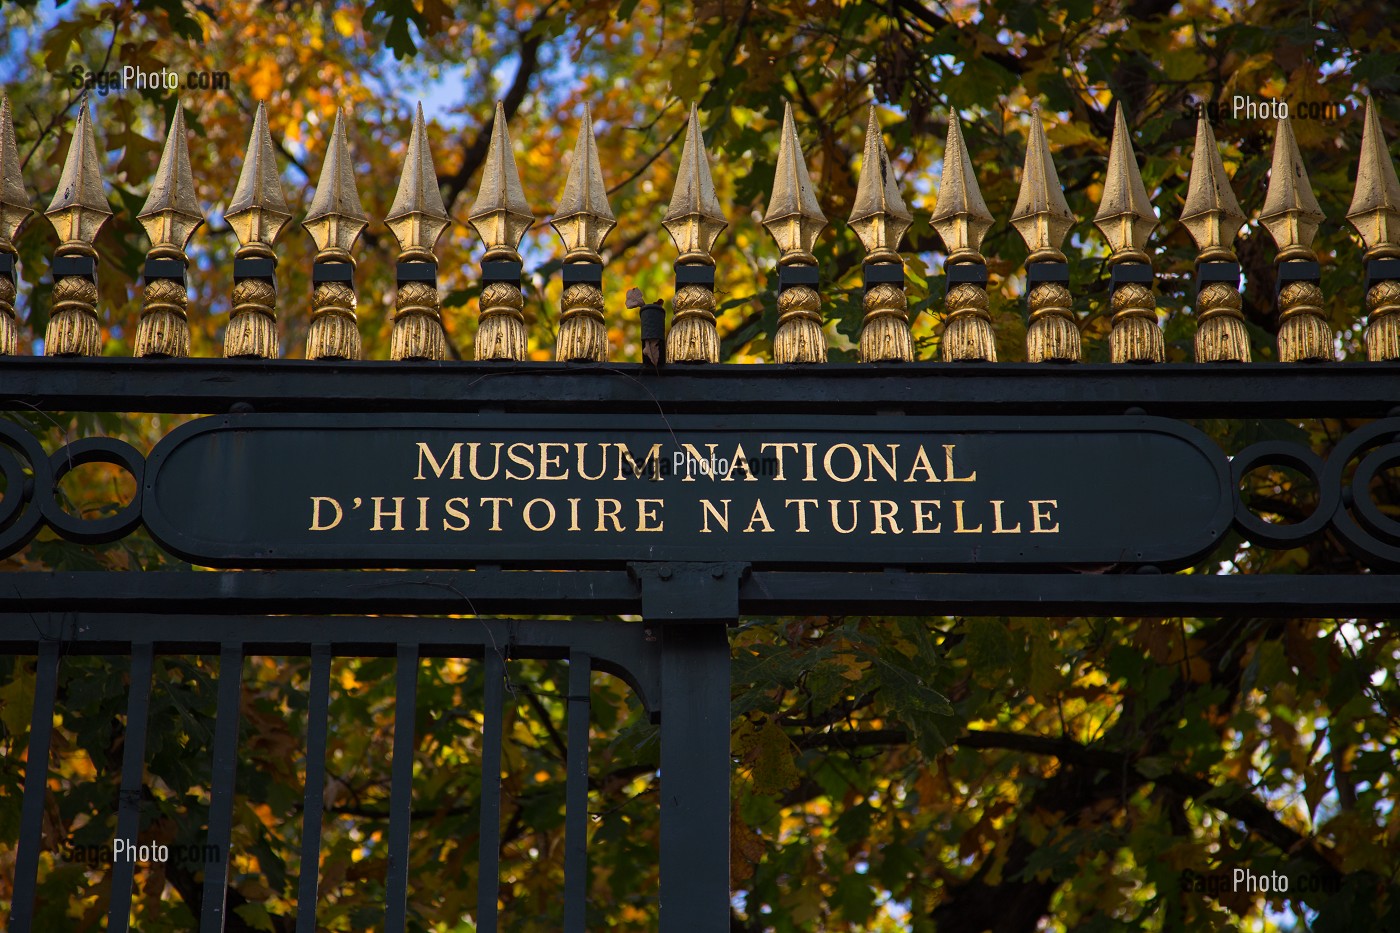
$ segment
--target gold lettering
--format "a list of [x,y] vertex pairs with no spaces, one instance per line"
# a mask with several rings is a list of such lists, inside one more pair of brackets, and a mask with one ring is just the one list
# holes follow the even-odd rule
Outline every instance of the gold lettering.
[[539,446],[540,457],[538,479],[543,480],[567,480],[569,476],[567,470],[559,475],[550,475],[550,469],[559,466],[561,454],[550,457],[547,450],[552,447],[559,447],[563,451],[567,451],[569,446],[567,443],[555,442],[542,442]]
[[528,473],[519,476],[508,468],[506,474],[506,480],[526,480],[533,479],[535,475],[534,462],[516,453],[517,448],[524,448],[527,455],[533,451],[535,445],[524,442],[516,442],[511,444],[507,450],[507,455],[511,462],[519,466],[528,468]]
[[382,520],[392,515],[394,522],[393,531],[403,531],[402,518],[402,508],[404,497],[393,497],[394,506],[392,511],[381,508],[384,497],[371,497],[374,505],[374,522],[371,531],[383,531]]
[[[852,445],[844,443],[838,443],[829,447],[823,461],[824,470],[830,479],[843,483],[854,481],[861,471],[861,464],[860,455]],[[853,464],[853,470],[848,476],[842,477],[837,475],[834,470],[832,460],[834,454],[838,449],[843,449],[851,453]]]
[[701,533],[710,533],[709,518],[713,517],[722,530],[727,532],[729,525],[729,506],[732,500],[728,499],[719,500],[723,507],[723,512],[716,508],[710,500],[701,498],[700,502],[702,507],[702,526]]
[[810,530],[807,525],[807,513],[806,509],[809,504],[814,506],[818,504],[818,500],[814,499],[788,499],[784,501],[786,506],[791,506],[795,504],[798,506],[798,526],[796,530],[797,533],[809,533]]
[[598,518],[596,531],[603,532],[608,530],[605,525],[605,520],[610,520],[614,526],[612,530],[619,533],[623,530],[618,516],[621,508],[621,501],[616,499],[599,498],[595,500],[597,505],[598,513]]
[[733,481],[733,475],[736,470],[742,470],[746,477],[744,481],[749,482],[758,482],[757,478],[752,471],[748,461],[748,457],[741,444],[736,444],[736,448],[723,481]]
[[891,480],[898,481],[896,467],[899,444],[895,443],[885,444],[890,450],[890,459],[886,460],[878,451],[874,443],[863,443],[867,456],[867,473],[866,482],[876,482],[873,472],[874,466],[877,460],[881,467],[888,475]]
[[994,518],[994,534],[1015,533],[1021,533],[1021,525],[1018,521],[1014,528],[1008,529],[1004,527],[1002,512],[1002,507],[1005,500],[989,500],[993,508]]
[[925,509],[930,505],[936,508],[941,508],[941,500],[911,500],[914,507],[916,523],[913,533],[917,534],[924,533],[939,533],[941,529],[941,521],[932,528],[926,528],[925,522],[933,519],[933,515]]
[[946,473],[945,482],[972,482],[976,480],[977,475],[975,469],[970,475],[963,477],[956,477],[953,459],[956,444],[946,444],[942,447],[945,451]]
[[903,532],[895,520],[899,505],[890,500],[872,500],[875,514],[873,534],[886,534],[883,525],[888,522],[891,532],[897,535]]
[[491,444],[495,452],[495,461],[490,475],[484,476],[480,474],[477,464],[478,460],[478,448],[482,445],[478,442],[468,443],[469,453],[469,470],[475,480],[482,481],[494,479],[500,469],[501,448],[505,445],[501,442],[495,442]]
[[429,501],[429,497],[418,497],[419,509],[419,522],[415,530],[418,531],[428,531],[427,518],[427,506]]
[[418,472],[414,480],[421,480],[426,479],[424,471],[424,459],[437,478],[441,478],[450,462],[452,468],[451,479],[456,480],[464,479],[461,473],[461,441],[453,444],[448,454],[441,463],[436,460],[426,442],[418,442]]
[[956,524],[955,533],[977,533],[981,532],[983,527],[980,523],[976,528],[969,528],[965,527],[963,510],[964,504],[964,500],[953,500],[955,511]]
[[858,523],[858,512],[859,500],[847,500],[852,506],[852,521],[849,528],[844,528],[840,526],[838,511],[841,500],[832,499],[828,500],[831,507],[831,518],[833,527],[839,534],[848,534],[852,533],[856,530]]
[[[569,531],[580,531],[579,520],[579,504],[581,500],[578,498],[569,498],[568,501],[570,505],[570,524]],[[606,447],[603,452],[606,453]]]
[[490,504],[492,511],[492,524],[489,531],[501,531],[500,518],[500,509],[501,503],[513,506],[513,498],[499,497],[483,497],[478,500],[483,504]]
[[935,483],[940,482],[933,469],[925,449],[921,443],[917,448],[914,463],[908,476],[903,482],[910,483],[915,481],[915,474],[921,470],[927,474],[926,483]]
[[[657,509],[665,504],[663,499],[647,499],[639,498],[637,502],[638,510],[638,519],[636,531],[641,532],[662,532],[664,528],[664,521],[658,521]],[[650,525],[653,521],[656,525]]]
[[595,475],[590,475],[585,468],[585,455],[586,449],[590,444],[579,442],[574,445],[577,451],[577,472],[581,478],[592,481],[601,480],[607,472],[607,459],[608,443],[598,444],[602,453],[602,460],[600,471]]
[[[549,500],[541,498],[535,498],[526,503],[523,510],[523,520],[529,530],[536,532],[546,531],[554,523],[556,516],[555,508]],[[542,525],[538,526],[532,521],[532,507],[541,503],[547,510],[547,519]]]
[[[469,527],[470,521],[466,509],[469,505],[469,499],[464,497],[455,497],[447,500],[444,506],[449,516],[444,518],[442,523],[444,531],[465,531]],[[461,525],[453,525],[449,523],[449,519],[460,519]]]
[[752,533],[755,529],[755,524],[760,523],[762,524],[761,532],[772,533],[774,530],[766,515],[766,511],[761,500],[756,500],[755,507],[748,525],[744,530],[745,533]]
[[803,479],[804,482],[815,482],[816,480],[814,465],[814,451],[816,444],[809,442],[803,442],[802,447],[804,448],[805,456],[806,474]]
[[785,449],[790,448],[795,452],[798,448],[798,443],[771,443],[762,443],[759,448],[761,453],[771,448],[776,451],[777,461],[777,471],[774,477],[775,481],[785,481]]
[[654,444],[649,450],[646,457],[639,467],[627,446],[620,442],[615,442],[615,446],[619,452],[618,472],[615,480],[622,480],[626,478],[624,474],[624,462],[631,467],[634,478],[640,478],[650,464],[653,481],[661,481],[661,442]]
[[[312,496],[313,515],[311,524],[308,530],[313,531],[326,531],[335,528],[341,521],[343,517],[343,512],[336,498],[325,496]],[[328,524],[322,524],[321,513],[322,503],[329,503],[334,510],[334,519]]]
[[[1058,500],[1030,500],[1029,504],[1032,508],[1033,526],[1030,533],[1059,533],[1059,522],[1055,523],[1053,527],[1042,527],[1042,521],[1050,521],[1054,518],[1049,512],[1049,508],[1058,508]],[[1041,507],[1046,506],[1046,511],[1042,514]]]

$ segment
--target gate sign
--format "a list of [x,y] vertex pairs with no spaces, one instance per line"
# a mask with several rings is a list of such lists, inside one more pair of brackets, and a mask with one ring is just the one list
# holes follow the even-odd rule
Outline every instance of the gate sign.
[[163,439],[148,457],[142,512],[150,533],[166,548],[196,563],[214,566],[464,567],[479,564],[570,567],[640,561],[745,561],[757,566],[1097,566],[1123,564],[1181,566],[1208,554],[1230,526],[1233,500],[1227,459],[1207,437],[1176,422],[1148,417],[1067,418],[865,417],[461,413],[454,415],[234,415],[191,422]]

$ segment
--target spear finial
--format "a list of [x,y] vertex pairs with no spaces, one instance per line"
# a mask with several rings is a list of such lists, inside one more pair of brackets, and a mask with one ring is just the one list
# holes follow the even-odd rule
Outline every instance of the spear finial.
[[503,259],[519,261],[517,247],[524,234],[533,223],[533,213],[525,198],[509,135],[503,103],[497,102],[486,159],[477,196],[468,216],[469,222],[487,246],[486,260]]
[[1368,94],[1361,149],[1353,198],[1346,217],[1361,237],[1367,249],[1367,258],[1400,258],[1400,179],[1390,156],[1376,106]]
[[1277,341],[1279,360],[1283,362],[1332,360],[1332,334],[1323,311],[1317,259],[1311,245],[1320,224],[1325,218],[1313,193],[1289,119],[1284,117],[1277,121],[1271,171],[1261,221],[1272,236],[1278,248],[1276,262],[1279,287],[1277,297],[1280,319]]
[[589,108],[585,106],[567,179],[551,224],[564,243],[567,250],[564,262],[601,262],[600,252],[603,243],[617,223],[607,199],[607,192],[601,169]]
[[338,109],[327,151],[311,206],[303,225],[318,247],[313,272],[313,296],[312,319],[307,342],[307,359],[361,359],[362,345],[355,311],[357,300],[352,277],[355,262],[349,251],[368,222],[358,194],[342,111]]
[[63,245],[82,247],[78,251],[90,255],[96,255],[91,246],[98,232],[112,213],[106,199],[86,95],[80,101],[78,118],[55,195],[45,214],[51,219]]
[[262,246],[269,249],[249,251],[272,256],[270,247],[291,218],[277,166],[275,150],[268,127],[266,104],[259,102],[238,182],[225,217],[243,247]]
[[32,213],[31,203],[22,179],[10,104],[7,96],[0,96],[0,251],[14,253],[13,241],[25,219]]
[[523,311],[524,301],[521,286],[521,258],[517,250],[520,240],[533,222],[533,213],[525,198],[510,139],[503,104],[498,100],[478,195],[469,213],[469,222],[481,237],[487,248],[482,261],[483,287],[480,302],[480,317],[475,343],[475,359],[480,360],[523,360],[527,343]]
[[869,110],[864,145],[864,154],[854,203],[849,222],[867,250],[866,263],[903,262],[897,251],[901,240],[913,220],[901,196],[883,140],[875,106],[871,104]]
[[359,198],[345,127],[343,111],[338,109],[327,152],[312,201],[303,225],[316,243],[320,252],[320,259],[327,260],[335,256],[342,262],[351,262],[349,251],[369,221]]
[[177,101],[162,155],[145,205],[137,218],[146,230],[153,246],[147,254],[141,316],[133,349],[137,357],[188,357],[190,349],[185,272],[187,261],[185,250],[189,240],[204,219],[195,194],[182,104]]
[[1159,222],[1145,188],[1137,163],[1123,107],[1119,102],[1115,109],[1115,121],[1102,200],[1094,221],[1111,248],[1110,262],[1138,262],[1150,264],[1151,260],[1145,250],[1148,238]]
[[432,261],[432,249],[450,221],[441,195],[420,101],[417,106],[407,151],[396,194],[385,221],[398,242],[402,252],[398,261]]
[[45,355],[101,355],[100,327],[97,316],[96,255],[93,243],[99,230],[112,214],[105,196],[87,98],[85,93],[79,100],[79,114],[56,193],[46,212],[62,241],[55,253],[55,281],[51,314],[45,337]]
[[1115,363],[1153,363],[1165,360],[1165,342],[1157,320],[1155,296],[1152,289],[1151,257],[1146,251],[1147,241],[1158,222],[1138,167],[1123,106],[1120,101],[1115,108],[1115,118],[1102,200],[1094,221],[1110,247],[1112,326],[1110,337],[1111,360]]
[[929,219],[949,250],[948,263],[972,262],[984,263],[980,250],[981,242],[994,220],[981,194],[973,167],[963,139],[957,112],[951,112],[941,180],[935,209]]
[[692,103],[688,118],[687,131],[672,199],[663,223],[680,253],[676,266],[676,288],[672,326],[667,338],[667,362],[718,362],[719,342],[715,324],[714,261],[710,251],[716,239],[727,225],[716,195],[696,105]]
[[1187,194],[1181,219],[1201,251],[1196,262],[1235,261],[1235,256],[1231,247],[1235,237],[1246,219],[1233,192],[1212,129],[1203,111],[1199,117]]
[[1048,147],[1038,104],[1032,106],[1031,125],[1018,199],[1011,220],[1031,252],[1027,262],[1066,262],[1065,256],[1059,247],[1076,220],[1064,196],[1062,187]]
[[683,264],[698,263],[713,265],[710,249],[727,224],[716,195],[704,141],[699,125],[697,105],[692,104],[689,115],[687,131],[672,199],[663,223],[681,254],[678,261]]
[[0,355],[14,355],[18,349],[18,330],[15,305],[17,277],[14,266],[16,251],[12,241],[32,209],[22,180],[9,100],[6,96],[0,95]]
[[420,102],[417,106],[399,185],[385,222],[400,245],[397,272],[396,308],[391,338],[390,359],[395,360],[415,359],[440,360],[447,357],[446,338],[440,315],[440,300],[436,279],[436,259],[432,249],[450,221],[442,199]]
[[900,242],[913,220],[902,199],[882,136],[875,105],[869,107],[862,162],[854,205],[848,222],[866,248],[862,323],[859,354],[863,362],[906,362],[913,360],[913,347],[909,327],[902,258],[898,252]]
[[561,319],[556,348],[556,360],[606,361],[609,352],[604,311],[601,246],[617,222],[608,203],[589,107],[585,104],[576,144],[565,185],[551,223],[566,247],[564,278],[565,286],[561,301]]
[[278,352],[275,269],[277,260],[273,247],[280,233],[291,219],[278,171],[275,151],[269,130],[265,103],[259,102],[238,182],[225,217],[241,243],[234,260],[234,285],[230,318],[225,334],[224,355],[230,358],[276,358]]
[[985,260],[980,252],[981,241],[994,222],[977,185],[976,174],[962,137],[958,115],[954,109],[949,113],[949,127],[936,206],[929,220],[944,242],[948,255],[945,265],[948,287],[945,300],[947,315],[942,344],[942,356],[945,361],[996,361],[996,353],[987,293]]
[[1368,94],[1364,129],[1353,199],[1346,217],[1359,233],[1366,247],[1365,255],[1368,286],[1366,301],[1369,317],[1366,335],[1368,358],[1373,361],[1400,359],[1400,281],[1393,269],[1400,256],[1400,181],[1389,153],[1375,103]]
[[783,363],[825,362],[827,356],[826,342],[821,330],[820,295],[816,285],[816,259],[812,252],[818,235],[827,222],[817,200],[798,139],[791,103],[785,105],[775,177],[769,205],[763,223],[780,247],[778,295],[779,320],[773,348],[775,362]]
[[1060,248],[1075,219],[1066,201],[1048,146],[1038,104],[1032,106],[1030,130],[1018,200],[1011,221],[1031,251],[1027,259],[1029,327],[1027,333],[1027,355],[1031,362],[1074,362],[1081,358],[1081,339],[1073,314],[1066,257]]
[[1239,268],[1232,244],[1245,219],[1226,174],[1217,143],[1203,109],[1198,120],[1192,165],[1182,220],[1197,245],[1198,290],[1196,299],[1197,329],[1195,337],[1196,362],[1248,362],[1251,355],[1242,312],[1242,300],[1238,289]]
[[769,205],[762,223],[777,242],[783,254],[780,263],[816,264],[812,252],[817,237],[828,223],[821,210],[807,169],[795,125],[791,102],[785,106],[775,177]]
[[1277,121],[1270,179],[1260,220],[1270,233],[1280,251],[1279,261],[1315,259],[1312,244],[1319,226],[1325,218],[1314,194],[1289,119],[1285,117]]

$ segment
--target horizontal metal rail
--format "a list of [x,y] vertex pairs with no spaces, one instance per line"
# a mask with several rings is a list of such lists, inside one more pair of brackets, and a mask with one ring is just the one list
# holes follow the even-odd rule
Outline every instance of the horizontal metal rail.
[[888,411],[927,414],[1115,414],[1137,407],[1149,414],[1178,417],[1381,417],[1400,407],[1400,363],[1107,365],[979,364],[928,362],[876,365],[841,364],[789,366],[767,364],[692,366],[674,365],[658,371],[638,364],[410,362],[17,357],[0,362],[0,410],[218,413],[243,404],[259,411],[417,412],[562,410],[584,405],[595,411],[737,411],[853,413]]
[[[189,651],[236,636],[251,642],[250,652],[320,642],[364,646],[366,654],[410,636],[419,641],[426,656],[434,655],[433,643],[453,643],[455,625],[463,638],[480,639],[469,623],[452,620],[416,620],[431,631],[392,630],[383,619],[278,618],[283,613],[467,615],[513,613],[595,615],[641,613],[641,585],[628,571],[365,571],[350,573],[291,571],[106,573],[102,572],[22,573],[0,575],[0,649],[56,636],[84,641],[148,639],[185,645]],[[749,573],[739,585],[739,611],[748,615],[877,613],[922,615],[1137,616],[1177,615],[1292,618],[1376,618],[1400,615],[1400,575],[1201,575],[1191,574],[843,573],[766,571]],[[573,622],[552,638],[587,651],[605,652],[586,642],[589,628],[609,623]],[[66,613],[111,618],[113,613],[130,613],[123,625],[99,630],[63,622]],[[533,644],[517,640],[514,650],[528,657]],[[268,616],[254,629],[247,628],[249,615]]]

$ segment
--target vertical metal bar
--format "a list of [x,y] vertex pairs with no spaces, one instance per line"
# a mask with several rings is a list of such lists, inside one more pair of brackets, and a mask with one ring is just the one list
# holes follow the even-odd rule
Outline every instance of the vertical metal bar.
[[503,714],[504,660],[499,652],[489,649],[485,652],[484,677],[483,732],[479,845],[478,907],[476,920],[478,933],[496,933],[498,926],[499,864],[501,801],[501,773]]
[[306,781],[304,794],[301,851],[296,923],[296,933],[315,933],[325,781],[325,764],[328,724],[328,707],[331,666],[331,650],[328,644],[312,645],[307,736]]
[[730,870],[730,713],[729,649],[726,625],[711,622],[706,624],[668,623],[661,625],[661,786],[660,869],[661,933],[724,933],[729,930]]
[[414,747],[414,728],[419,657],[419,644],[411,643],[398,645],[397,658],[395,727],[393,750],[386,907],[386,933],[404,933],[406,926],[406,905],[412,793],[412,771]]
[[[222,933],[224,926],[233,800],[235,786],[244,651],[242,643],[226,643],[221,646],[212,771],[212,785],[204,875],[200,927],[201,933]],[[214,863],[207,861],[210,855],[218,860]]]
[[152,680],[153,646],[150,642],[133,644],[127,717],[126,721],[117,829],[114,841],[114,864],[108,925],[108,933],[128,933],[135,862],[129,847],[123,857],[117,857],[116,845],[120,843],[134,848],[139,834],[144,759]]
[[589,748],[591,697],[591,656],[581,652],[570,652],[568,680],[565,840],[565,900],[564,933],[586,933],[586,916],[588,869],[587,857]]
[[46,793],[56,693],[60,643],[56,640],[47,640],[39,643],[33,708],[27,756],[21,816],[21,826],[14,879],[15,894],[9,928],[16,933],[30,933],[32,925],[41,838],[43,806]]

